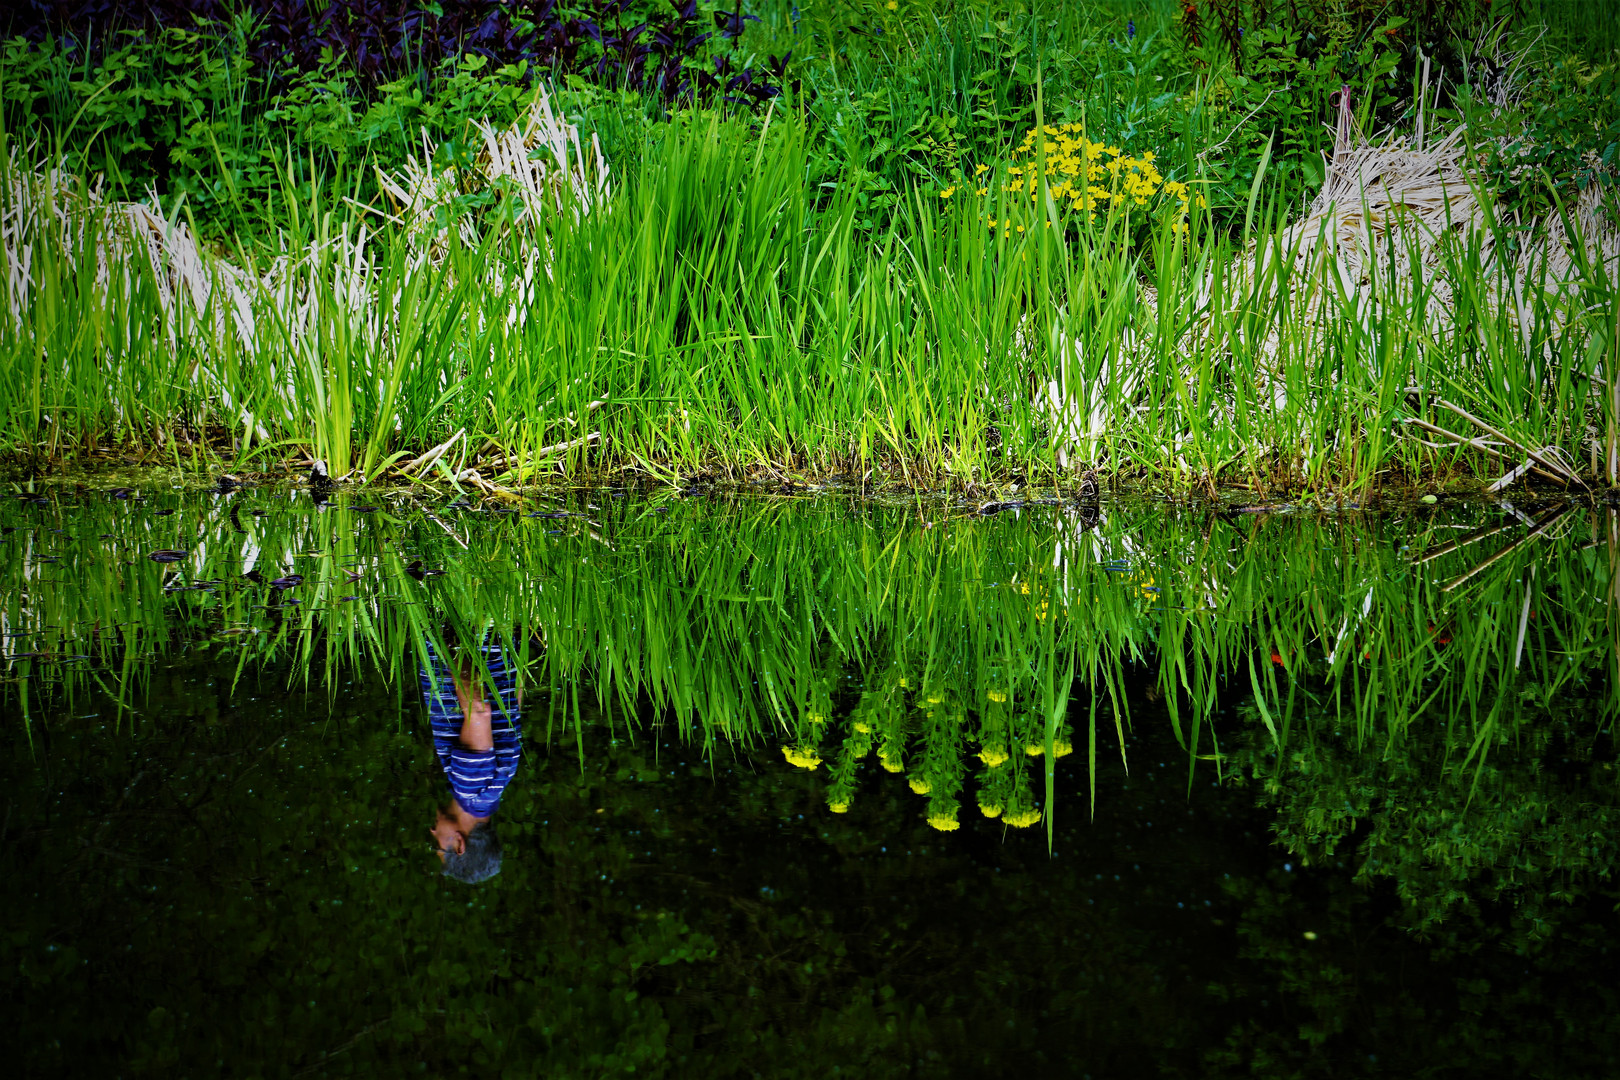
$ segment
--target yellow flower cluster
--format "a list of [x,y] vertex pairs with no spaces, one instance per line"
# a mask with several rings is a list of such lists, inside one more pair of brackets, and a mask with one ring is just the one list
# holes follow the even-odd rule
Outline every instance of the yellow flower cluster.
[[845,802],[829,802],[829,810],[834,813],[847,813],[849,809],[849,803]]
[[[1139,156],[1128,155],[1121,147],[1089,140],[1081,124],[1063,124],[1031,129],[1013,153],[1002,189],[1035,205],[1040,200],[1041,182],[1044,178],[1053,200],[1061,208],[1085,213],[1093,222],[1099,210],[1173,205],[1179,213],[1174,228],[1184,233],[1189,205],[1205,206],[1203,196],[1194,196],[1185,182],[1164,179],[1151,150]],[[989,219],[989,227],[1022,233],[1026,228],[1012,220]],[[958,185],[952,184],[939,192],[941,198],[948,201],[958,193]],[[980,164],[975,171],[975,183],[981,182],[991,167]],[[990,194],[988,185],[974,189],[980,197]],[[1044,174],[1041,167],[1044,152]]]
[[1008,761],[1009,755],[1005,747],[998,744],[990,744],[982,747],[977,756],[987,767],[994,768]]
[[919,776],[914,776],[908,780],[910,789],[917,794],[929,794],[931,786],[927,778]]
[[1041,811],[1034,808],[1025,808],[1005,814],[1003,818],[1006,824],[1020,828],[1032,826],[1041,820]]
[[817,753],[813,750],[792,746],[783,746],[783,753],[789,763],[797,767],[813,770],[817,768],[822,760]]
[[935,814],[928,816],[928,824],[939,831],[954,831],[960,827],[959,823],[954,817]]
[[[1054,758],[1059,758],[1072,753],[1072,746],[1067,740],[1060,738],[1054,741]],[[1044,743],[1038,742],[1028,742],[1025,747],[1026,754],[1031,757],[1042,756],[1045,751]]]
[[985,818],[994,818],[1000,815],[1003,811],[1003,807],[995,803],[985,803],[981,802],[978,807]]

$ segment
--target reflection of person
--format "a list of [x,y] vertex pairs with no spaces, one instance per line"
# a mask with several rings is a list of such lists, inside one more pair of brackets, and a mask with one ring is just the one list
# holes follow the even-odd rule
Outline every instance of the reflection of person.
[[502,852],[492,819],[505,789],[515,772],[520,758],[520,699],[502,649],[487,640],[480,651],[490,678],[486,680],[475,658],[464,648],[450,665],[428,644],[427,650],[432,666],[420,672],[421,687],[430,722],[436,754],[450,785],[452,799],[438,814],[432,831],[445,874],[468,883],[479,883],[499,873]]

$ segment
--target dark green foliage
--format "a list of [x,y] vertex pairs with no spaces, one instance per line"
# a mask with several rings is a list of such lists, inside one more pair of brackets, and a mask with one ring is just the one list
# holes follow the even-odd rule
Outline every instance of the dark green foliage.
[[[18,25],[0,57],[0,121],[40,159],[62,149],[72,169],[104,175],[114,193],[137,200],[153,187],[166,206],[181,197],[210,233],[251,235],[277,222],[270,208],[286,190],[303,198],[321,176],[353,177],[363,198],[374,198],[370,166],[395,169],[428,138],[440,146],[440,165],[460,164],[473,120],[510,125],[536,76],[572,87],[570,105],[583,109],[604,94],[632,114],[703,105],[744,110],[760,108],[783,93],[787,57],[756,61],[738,50],[747,22],[741,15],[687,4],[606,0],[574,6],[461,2],[422,7],[393,0],[337,0],[324,6],[292,0],[250,5],[226,18],[209,2],[188,13],[169,7],[86,5],[60,20]],[[609,137],[611,152],[630,148]]]

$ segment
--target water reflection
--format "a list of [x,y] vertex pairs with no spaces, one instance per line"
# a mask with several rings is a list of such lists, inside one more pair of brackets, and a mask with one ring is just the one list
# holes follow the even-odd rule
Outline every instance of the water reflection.
[[[1296,1076],[1485,1074],[1505,1060],[1548,1062],[1547,1076],[1604,1076],[1620,1040],[1607,944],[1616,939],[1616,520],[1608,507],[1418,509],[1338,517],[1125,504],[1090,510],[1034,503],[993,515],[849,504],[641,499],[582,492],[531,518],[384,494],[311,512],[307,494],[243,490],[197,498],[133,489],[0,505],[0,619],[5,637],[0,894],[14,925],[0,952],[29,1074],[215,1074],[222,1059],[256,1075],[450,1073],[472,1058],[510,1075],[828,1075],[1117,1075]],[[423,826],[448,869],[498,823],[511,858],[476,891],[424,871]],[[466,935],[469,912],[501,935]]]
[[464,647],[452,629],[446,627],[444,646],[422,641],[421,691],[438,762],[450,787],[450,800],[438,811],[431,832],[445,875],[472,885],[487,880],[500,872],[503,853],[493,818],[521,760],[521,695],[517,680],[500,645],[486,632],[476,648]]

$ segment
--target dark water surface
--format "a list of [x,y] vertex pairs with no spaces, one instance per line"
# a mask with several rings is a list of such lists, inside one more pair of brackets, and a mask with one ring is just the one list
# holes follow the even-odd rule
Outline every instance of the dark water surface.
[[[722,500],[584,492],[515,513],[363,492],[317,508],[303,492],[186,493],[153,489],[53,490],[0,504],[3,943],[10,1075],[49,1076],[1438,1076],[1620,1076],[1617,711],[1620,527],[1612,510],[1557,504],[1339,513],[1227,513],[1161,504],[1029,505],[988,516],[936,507],[882,508],[834,499]],[[491,820],[503,852],[498,875],[474,886],[443,876],[430,828],[450,799],[419,677],[437,658],[450,721],[520,689],[521,758]]]

